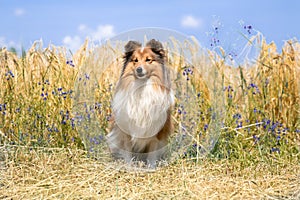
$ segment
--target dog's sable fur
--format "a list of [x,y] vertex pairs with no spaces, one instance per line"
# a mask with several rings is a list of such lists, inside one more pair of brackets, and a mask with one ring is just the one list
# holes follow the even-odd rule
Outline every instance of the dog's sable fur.
[[152,39],[143,47],[138,41],[129,41],[125,46],[124,62],[120,78],[118,82],[112,104],[112,108],[113,114],[111,130],[108,136],[108,143],[113,156],[116,158],[124,159],[128,163],[134,160],[143,161],[152,167],[156,167],[156,162],[164,158],[165,151],[169,137],[172,131],[172,124],[170,114],[170,110],[174,100],[173,94],[171,89],[170,74],[168,69],[165,64],[166,58],[165,52],[162,45],[159,41]]

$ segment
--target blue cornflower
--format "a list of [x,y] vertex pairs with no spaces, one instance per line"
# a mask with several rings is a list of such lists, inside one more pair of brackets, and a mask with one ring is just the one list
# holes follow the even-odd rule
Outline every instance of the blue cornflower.
[[253,33],[252,32],[252,28],[253,29],[251,25],[245,25],[244,28],[247,32],[249,34]]
[[54,129],[54,132],[59,132],[58,128],[56,127],[52,128]]
[[254,143],[257,144],[259,142],[260,138],[260,137],[255,136],[257,135],[253,135]]
[[14,78],[15,77],[12,71],[10,70],[9,69],[9,73],[12,78]]
[[277,147],[272,147],[270,151],[270,153],[271,153],[275,152],[280,153],[280,149]]
[[205,124],[204,127],[204,131],[207,131],[208,127],[208,124]]
[[182,75],[187,77],[186,78],[187,81],[190,80],[189,75],[192,75],[193,74],[193,70],[189,67],[188,67],[184,69],[182,73],[184,74]]
[[75,67],[75,66],[72,60],[68,60],[70,61],[66,61],[66,64],[72,66],[70,67]]
[[235,128],[241,128],[242,126],[242,122],[237,122],[237,127]]
[[7,80],[11,79],[10,78],[10,77],[13,78],[15,77],[12,71],[10,70],[4,75],[7,76]]
[[72,129],[75,129],[75,119],[73,118],[71,118],[71,125]]
[[43,97],[43,100],[47,100],[48,93],[46,92],[47,93],[43,93],[45,92],[41,93],[41,97]]
[[275,123],[273,122],[269,129],[269,131],[275,132],[276,129],[278,125],[278,122]]
[[253,111],[255,113],[257,113],[257,108],[254,108]]
[[232,86],[229,85],[227,89],[228,92],[233,92],[234,91],[232,87]]
[[216,27],[214,29],[215,33],[218,33],[218,29],[220,28]]
[[242,117],[240,113],[237,113],[233,115],[233,118],[236,119],[241,119]]
[[255,95],[255,94],[258,93],[260,93],[260,91],[257,85],[253,83],[250,83],[248,87],[248,89],[252,89],[251,88],[256,90],[251,93]]
[[281,137],[279,134],[276,138],[277,142],[278,141],[282,138]]

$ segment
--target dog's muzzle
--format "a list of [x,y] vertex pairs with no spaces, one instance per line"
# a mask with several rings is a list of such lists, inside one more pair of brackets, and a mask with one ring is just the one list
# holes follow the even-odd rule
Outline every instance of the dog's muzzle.
[[137,67],[135,71],[136,72],[136,76],[139,78],[145,78],[146,74],[146,73],[143,67],[141,66],[139,67]]

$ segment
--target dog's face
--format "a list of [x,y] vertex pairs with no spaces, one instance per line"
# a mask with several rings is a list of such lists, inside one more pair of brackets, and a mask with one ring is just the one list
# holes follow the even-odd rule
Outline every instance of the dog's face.
[[125,49],[124,64],[122,72],[122,76],[126,77],[127,76],[134,76],[135,79],[147,79],[151,77],[151,76],[155,76],[159,78],[164,76],[163,75],[165,57],[165,53],[163,47],[161,43],[153,39],[147,43],[145,47],[142,47],[141,44],[135,41],[130,41],[126,44]]

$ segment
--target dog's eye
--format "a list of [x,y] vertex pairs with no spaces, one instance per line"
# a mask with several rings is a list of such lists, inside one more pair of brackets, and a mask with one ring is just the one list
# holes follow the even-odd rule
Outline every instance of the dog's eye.
[[137,63],[138,61],[138,59],[136,58],[132,60],[134,61],[133,62]]
[[149,62],[151,62],[153,60],[149,58],[145,58],[147,59],[144,61]]

